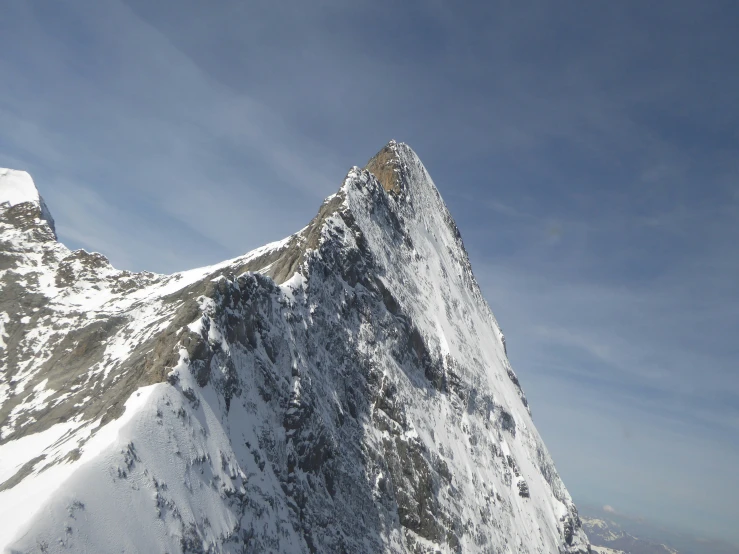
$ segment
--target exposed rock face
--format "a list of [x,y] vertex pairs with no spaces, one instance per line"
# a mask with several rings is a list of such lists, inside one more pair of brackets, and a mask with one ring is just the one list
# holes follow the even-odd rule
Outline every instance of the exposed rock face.
[[423,165],[408,146],[391,142],[364,169],[352,168],[338,193],[328,198],[313,221],[300,233],[220,265],[169,276],[115,271],[101,255],[69,251],[57,241],[34,201],[0,209],[1,362],[0,407],[0,461],[6,451],[15,458],[0,467],[0,515],[15,526],[0,533],[1,542],[18,551],[319,552],[589,552],[589,547],[574,506],[532,422],[523,393],[507,359],[502,334],[477,285],[458,230]]
[[405,167],[397,153],[398,151],[397,143],[392,141],[378,152],[367,164],[366,169],[376,177],[386,192],[396,195],[401,194],[403,187],[403,183],[407,177],[404,173]]

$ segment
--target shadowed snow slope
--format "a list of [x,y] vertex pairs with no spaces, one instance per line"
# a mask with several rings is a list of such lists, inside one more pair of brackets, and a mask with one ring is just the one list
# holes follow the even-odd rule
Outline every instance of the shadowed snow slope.
[[532,422],[526,399],[506,358],[504,338],[474,278],[459,232],[422,163],[407,145],[390,142],[364,168],[352,168],[339,191],[325,201],[315,219],[297,234],[222,264],[168,276],[115,270],[102,255],[69,250],[57,242],[35,187],[19,203],[0,196],[0,521],[0,546],[11,551],[170,552],[407,552],[584,553],[590,550],[576,510]]

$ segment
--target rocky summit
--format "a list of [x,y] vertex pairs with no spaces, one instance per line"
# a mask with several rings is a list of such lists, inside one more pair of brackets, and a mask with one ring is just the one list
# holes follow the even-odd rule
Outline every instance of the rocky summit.
[[532,421],[526,398],[507,359],[504,337],[474,278],[460,233],[424,166],[408,145],[390,142],[364,168],[352,167],[337,193],[326,199],[315,218],[297,234],[217,265],[169,275],[115,270],[102,254],[70,250],[57,241],[53,220],[28,173],[0,169],[0,548],[10,552],[224,552],[369,553],[388,552],[585,553],[591,551],[576,509]]

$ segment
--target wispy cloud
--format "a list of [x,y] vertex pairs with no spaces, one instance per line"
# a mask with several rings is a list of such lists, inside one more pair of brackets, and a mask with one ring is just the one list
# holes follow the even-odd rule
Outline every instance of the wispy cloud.
[[[68,175],[82,188],[100,190],[130,212],[136,204],[145,213],[163,213],[176,220],[187,230],[179,248],[191,240],[218,244],[218,255],[228,251],[232,256],[294,231],[298,213],[307,220],[323,197],[338,187],[344,167],[335,162],[329,150],[314,144],[262,104],[246,95],[234,92],[212,80],[156,30],[121,3],[110,2],[101,10],[70,3],[66,15],[90,41],[105,44],[105,57],[89,76],[83,71],[58,75],[59,67],[73,67],[80,51],[70,48],[60,30],[48,31],[51,16],[33,4],[17,7],[16,20],[38,30],[37,40],[29,41],[26,60],[1,63],[2,73],[15,75],[16,86],[5,89],[0,110],[0,124],[15,131],[4,136],[7,164],[21,164],[33,172],[42,191],[55,172]],[[142,268],[131,242],[104,245],[118,264]],[[69,181],[55,181],[56,190],[45,195],[71,197],[77,193]],[[44,95],[42,76],[58,77],[58,96]],[[65,237],[78,244],[90,244],[92,233],[85,242],[79,232]],[[153,269],[172,268],[164,258]],[[70,203],[55,203],[57,211],[74,206]],[[58,213],[61,222],[79,215]],[[267,184],[292,190],[288,195]],[[59,227],[63,239],[69,226]],[[281,210],[286,218],[271,216]],[[181,268],[185,260],[171,261]]]

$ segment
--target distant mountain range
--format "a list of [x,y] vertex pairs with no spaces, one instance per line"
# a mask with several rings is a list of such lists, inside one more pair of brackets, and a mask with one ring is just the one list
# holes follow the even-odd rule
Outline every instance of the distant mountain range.
[[585,505],[581,511],[582,524],[592,544],[592,552],[596,554],[739,554],[739,548],[724,541],[697,536],[687,532],[674,530],[639,518],[605,510],[601,508]]
[[679,554],[678,551],[663,544],[636,537],[624,531],[616,522],[581,516],[582,523],[591,542],[593,551],[598,554]]

